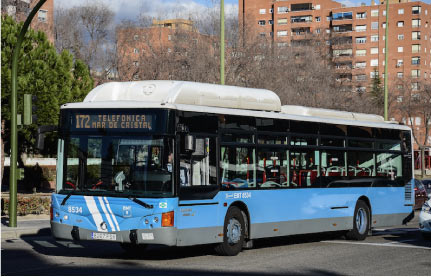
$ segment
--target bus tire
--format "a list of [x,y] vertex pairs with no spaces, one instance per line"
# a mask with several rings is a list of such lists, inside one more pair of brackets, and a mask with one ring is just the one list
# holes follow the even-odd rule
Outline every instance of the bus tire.
[[120,245],[123,249],[123,250],[129,254],[138,255],[143,253],[146,249],[148,245],[147,244],[143,244],[125,243],[120,243]]
[[370,229],[370,210],[368,206],[364,201],[360,200],[359,199],[356,205],[353,220],[353,229],[349,231],[346,235],[346,238],[352,240],[363,240],[367,237],[369,229]]
[[245,231],[245,227],[244,218],[241,211],[238,207],[233,206],[228,209],[225,219],[223,231],[223,242],[219,244],[215,247],[215,251],[220,255],[225,256],[234,256],[241,252],[244,243]]

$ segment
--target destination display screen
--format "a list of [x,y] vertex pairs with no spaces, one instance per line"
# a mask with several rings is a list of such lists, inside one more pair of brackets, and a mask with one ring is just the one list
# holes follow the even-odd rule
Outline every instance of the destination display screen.
[[151,131],[153,127],[153,115],[149,114],[107,114],[85,114],[76,113],[72,119],[72,125],[74,130],[87,129],[139,129],[149,131]]
[[63,110],[61,113],[62,118],[61,123],[61,128],[62,132],[118,132],[130,133],[149,132],[168,132],[169,127],[169,113],[167,110],[145,109],[136,109],[132,110],[120,109],[116,110],[110,109],[85,109],[75,110],[69,109],[71,110]]

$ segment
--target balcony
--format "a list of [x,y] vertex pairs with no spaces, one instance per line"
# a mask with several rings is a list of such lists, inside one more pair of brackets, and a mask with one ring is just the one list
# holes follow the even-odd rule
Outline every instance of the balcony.
[[353,30],[352,24],[345,24],[341,25],[333,26],[333,30],[332,28],[333,33],[341,33],[352,32]]
[[291,12],[304,11],[306,11],[313,10],[313,6],[312,3],[302,3],[298,4],[291,4]]
[[292,24],[299,23],[308,23],[312,22],[312,17],[311,15],[308,15],[304,16],[292,16],[291,18],[291,22]]

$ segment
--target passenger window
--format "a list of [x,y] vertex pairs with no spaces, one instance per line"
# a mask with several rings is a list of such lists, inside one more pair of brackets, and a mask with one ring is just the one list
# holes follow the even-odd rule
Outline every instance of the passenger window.
[[345,168],[346,166],[345,161],[344,152],[340,151],[322,151],[322,171],[324,172],[325,176],[346,176],[345,172]]
[[377,176],[389,177],[391,180],[395,180],[396,177],[401,177],[402,175],[402,157],[400,154],[388,153],[378,153],[377,156]]
[[286,187],[288,184],[288,164],[286,152],[281,150],[277,151],[269,149],[259,149],[257,159],[257,173],[256,179],[257,183],[260,188]]
[[252,187],[256,187],[255,164],[255,151],[253,148],[241,147],[226,147],[221,147],[220,172],[221,184],[224,189],[240,189]]
[[350,151],[352,152],[348,152],[348,176],[359,176],[363,177],[368,176],[376,176],[374,159],[374,155],[372,152]]
[[289,187],[291,188],[300,187],[298,188],[315,187],[320,187],[320,183],[321,169],[320,162],[319,151],[305,150],[290,150],[290,172],[289,176],[290,182]]

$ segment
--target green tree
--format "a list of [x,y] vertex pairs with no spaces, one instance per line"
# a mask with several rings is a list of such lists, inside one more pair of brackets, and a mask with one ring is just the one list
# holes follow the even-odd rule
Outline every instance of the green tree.
[[374,75],[372,79],[371,85],[371,89],[370,91],[372,100],[377,107],[382,108],[383,108],[384,104],[384,87],[380,78],[378,70],[374,67]]
[[[67,51],[58,54],[55,48],[47,39],[45,33],[29,29],[24,39],[19,57],[17,78],[18,112],[22,114],[23,106],[23,94],[28,93],[37,96],[36,107],[37,123],[19,128],[19,153],[34,151],[37,126],[42,125],[58,125],[60,106],[65,103],[81,101],[93,87],[93,82],[87,66],[81,60],[74,60],[73,56]],[[11,79],[11,61],[12,55],[22,23],[18,23],[8,16],[2,16],[1,21],[1,100],[2,104],[1,115],[6,124],[4,139],[5,147],[5,153],[9,153],[10,133],[9,129],[11,116],[10,111]]]

